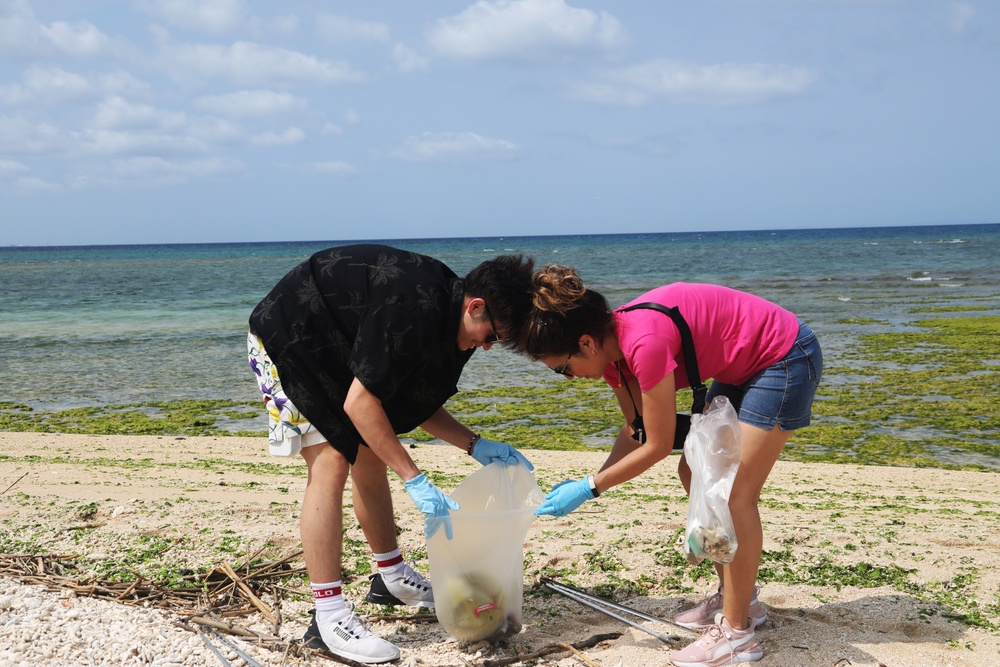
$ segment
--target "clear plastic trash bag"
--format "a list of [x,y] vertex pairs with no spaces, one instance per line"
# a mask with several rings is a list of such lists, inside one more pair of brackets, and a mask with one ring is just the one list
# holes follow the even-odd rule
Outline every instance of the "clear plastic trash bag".
[[739,467],[741,455],[741,432],[736,411],[725,396],[716,396],[703,412],[692,416],[691,428],[684,445],[684,456],[691,470],[691,480],[687,524],[684,547],[687,561],[695,565],[701,563],[706,557],[717,563],[729,563],[734,557],[738,546],[737,539],[728,504],[733,483]]
[[473,473],[457,487],[450,497],[459,503],[460,509],[450,513],[454,538],[448,541],[444,530],[439,530],[427,542],[427,547],[436,613],[439,623],[456,641],[467,642],[500,638],[520,631],[523,595],[523,548],[528,529],[534,519],[533,510],[544,501],[544,495],[526,466],[494,462]]

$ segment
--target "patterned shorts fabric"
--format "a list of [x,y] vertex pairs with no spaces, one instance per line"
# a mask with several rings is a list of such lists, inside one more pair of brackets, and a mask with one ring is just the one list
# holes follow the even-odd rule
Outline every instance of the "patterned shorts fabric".
[[278,370],[269,357],[259,337],[250,330],[247,337],[247,347],[249,364],[255,375],[269,415],[268,438],[271,454],[282,456],[289,456],[298,453],[302,447],[306,447],[324,442],[326,440],[301,413],[287,396],[282,388]]

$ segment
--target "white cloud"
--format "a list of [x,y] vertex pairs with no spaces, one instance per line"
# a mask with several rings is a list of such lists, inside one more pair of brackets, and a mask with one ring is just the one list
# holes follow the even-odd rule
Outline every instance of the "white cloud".
[[956,2],[951,5],[948,20],[948,26],[950,33],[957,37],[963,36],[966,32],[971,22],[975,17],[977,12],[974,6],[967,2]]
[[504,160],[516,158],[520,151],[520,147],[513,143],[504,140],[487,138],[471,132],[456,132],[436,133],[426,132],[418,136],[407,138],[403,147],[390,152],[392,157],[410,161],[434,162]]
[[283,132],[274,132],[270,131],[255,135],[250,137],[249,141],[252,145],[261,146],[288,146],[298,144],[305,140],[306,136],[303,130],[295,126],[286,128]]
[[151,87],[125,72],[117,71],[105,74],[84,76],[55,67],[45,67],[33,66],[23,72],[20,83],[0,85],[0,105],[11,106],[51,106],[93,98],[103,95],[123,93],[134,95],[147,94]]
[[152,16],[169,24],[185,29],[202,31],[212,33],[222,33],[234,30],[242,26],[246,22],[244,4],[243,0],[146,0],[139,3],[140,8],[147,12]]
[[102,102],[98,107],[94,116],[94,123],[97,128],[110,130],[125,129],[142,129],[175,130],[187,126],[189,117],[183,112],[162,110],[147,104],[133,103],[121,97],[112,97]]
[[111,161],[100,165],[88,165],[86,173],[72,179],[71,186],[76,189],[105,188],[126,188],[176,185],[193,180],[217,176],[244,170],[245,166],[241,161],[228,158],[212,157],[181,161],[169,160],[161,157],[144,156]]
[[477,60],[503,60],[535,62],[588,53],[613,51],[627,42],[626,32],[616,18],[606,12],[596,13],[589,10],[570,7],[562,0],[479,0],[460,14],[438,21],[428,33],[428,41],[439,54],[455,58]]
[[317,28],[320,35],[325,39],[335,45],[341,45],[352,42],[365,42],[388,43],[390,39],[390,28],[388,24],[353,19],[347,16],[331,14],[325,14],[318,17],[317,22]]
[[321,129],[321,135],[325,136],[336,135],[334,136],[342,135],[344,131],[341,127],[331,123],[325,123]]
[[195,100],[195,104],[202,109],[226,115],[241,117],[260,117],[285,113],[301,109],[306,106],[306,101],[289,93],[279,92],[268,90],[244,90],[228,94],[203,96]]
[[210,145],[202,139],[192,136],[152,131],[144,132],[88,129],[78,134],[76,147],[80,152],[91,155],[129,155],[146,157],[157,155],[190,155],[207,153],[210,149]]
[[816,72],[803,67],[771,66],[760,64],[735,64],[701,65],[665,59],[658,59],[627,67],[600,72],[596,81],[573,83],[568,88],[568,96],[580,100],[614,106],[642,106],[658,101],[682,104],[700,104],[721,106],[754,104],[776,98],[797,95],[809,87],[817,78]]
[[8,160],[0,160],[0,177],[8,177],[15,174],[29,171],[29,168],[25,165],[19,162]]
[[63,188],[57,184],[49,182],[37,177],[22,177],[17,180],[17,187],[20,192],[24,194],[51,193],[60,191]]
[[294,164],[284,165],[284,168],[294,172],[311,174],[330,175],[341,177],[351,177],[356,175],[360,172],[355,166],[343,161],[319,161],[302,164]]
[[231,122],[209,117],[193,117],[184,112],[161,109],[150,105],[130,102],[121,98],[112,98],[102,102],[95,112],[91,126],[72,135],[78,151],[87,154],[116,155],[177,155],[210,154],[220,145],[237,141],[243,137],[243,132]]
[[56,155],[64,153],[67,140],[66,134],[58,128],[46,122],[30,121],[21,116],[10,116],[0,115],[0,155],[9,156],[20,155],[25,156]]
[[396,43],[393,48],[393,58],[402,72],[422,71],[428,68],[429,62],[426,58],[411,49],[402,43]]
[[162,44],[161,61],[166,70],[181,78],[195,76],[224,79],[250,85],[324,84],[329,85],[364,82],[365,76],[345,63],[338,63],[282,48],[266,46],[251,42],[239,41],[228,47],[214,44]]
[[85,77],[56,68],[31,67],[23,73],[21,83],[0,85],[0,105],[8,106],[51,105],[74,100],[87,95],[93,89]]
[[58,21],[47,24],[40,24],[27,0],[3,0],[0,4],[0,53],[18,57],[40,57],[64,55],[75,57],[94,57],[114,54],[124,47],[87,21],[70,22]]

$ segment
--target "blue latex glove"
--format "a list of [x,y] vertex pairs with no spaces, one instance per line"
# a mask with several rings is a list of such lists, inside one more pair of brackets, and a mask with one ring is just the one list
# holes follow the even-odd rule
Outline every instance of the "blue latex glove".
[[451,540],[453,536],[452,527],[448,510],[458,510],[459,506],[457,502],[446,497],[439,489],[429,482],[425,475],[422,473],[417,476],[403,483],[405,487],[418,509],[426,515],[424,529],[425,538],[430,539],[443,524],[445,528],[447,539]]
[[546,501],[537,507],[533,514],[540,516],[544,515],[563,516],[573,511],[586,501],[595,497],[592,492],[587,477],[580,480],[566,480],[555,486],[546,496]]
[[522,464],[526,466],[529,471],[533,471],[534,467],[526,457],[525,457],[513,447],[508,444],[489,440],[484,438],[480,438],[473,447],[472,456],[475,460],[483,465],[487,465],[496,461],[502,461],[508,464]]

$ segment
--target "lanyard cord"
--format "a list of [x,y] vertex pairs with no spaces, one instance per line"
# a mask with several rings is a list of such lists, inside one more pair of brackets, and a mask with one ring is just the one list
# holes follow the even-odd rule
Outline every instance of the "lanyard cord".
[[640,444],[644,444],[646,440],[646,434],[642,417],[638,410],[636,403],[632,394],[628,383],[625,379],[622,372],[620,361],[616,360],[614,363],[618,374],[619,381],[625,388],[632,404],[635,417],[631,424],[635,432],[631,435],[633,439],[638,441]]

